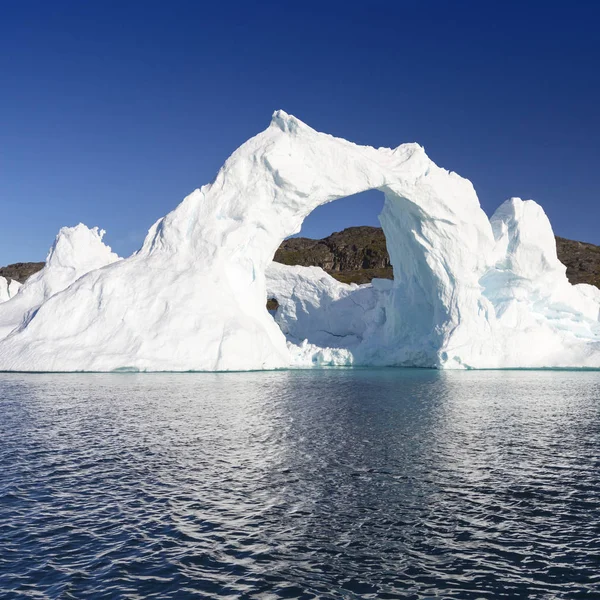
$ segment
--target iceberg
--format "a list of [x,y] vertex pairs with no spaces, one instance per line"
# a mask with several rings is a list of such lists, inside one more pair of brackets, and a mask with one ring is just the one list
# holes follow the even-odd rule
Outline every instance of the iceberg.
[[[103,245],[82,243],[75,256],[82,266],[60,278],[49,263],[37,283],[31,280],[11,299],[0,305],[0,369],[48,371],[221,371],[345,365],[410,366],[440,368],[600,367],[600,290],[586,285],[570,285],[557,255],[551,226],[541,207],[534,202],[511,198],[489,219],[481,208],[471,182],[434,164],[419,144],[403,144],[394,149],[362,146],[316,131],[284,111],[276,111],[268,128],[239,147],[224,164],[214,181],[191,193],[175,209],[152,225],[140,250],[121,261]],[[382,191],[386,199],[380,217],[394,271],[394,279],[361,286],[341,284],[316,267],[289,267],[271,262],[282,240],[298,232],[306,216],[319,206],[372,188]],[[280,305],[274,317],[265,308],[266,297],[276,297]]]

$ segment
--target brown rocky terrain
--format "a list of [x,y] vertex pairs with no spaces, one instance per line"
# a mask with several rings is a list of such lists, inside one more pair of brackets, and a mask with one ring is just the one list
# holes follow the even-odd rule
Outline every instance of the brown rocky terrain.
[[556,236],[558,258],[567,268],[567,276],[570,282],[574,284],[581,283],[588,283],[600,288],[600,247],[589,243],[579,242],[563,238]]
[[27,263],[17,263],[9,265],[5,267],[0,267],[0,276],[10,280],[14,279],[22,283],[32,275],[42,269],[46,263],[42,262],[29,262]]
[[[382,228],[367,226],[348,228],[321,239],[314,239],[298,237],[285,240],[275,254],[275,261],[290,265],[319,266],[338,280],[348,283],[368,283],[375,277],[393,279],[393,272],[386,246],[385,237]],[[558,257],[567,268],[567,275],[571,283],[588,283],[600,287],[600,246],[556,237]],[[22,282],[45,265],[42,261],[33,263],[17,263],[0,269],[0,276]]]
[[289,265],[319,266],[337,279],[344,282],[369,283],[374,277],[393,279],[393,272],[386,246],[385,236],[381,228],[368,226],[361,226],[344,229],[320,240],[299,237],[285,240],[275,254],[274,261]]

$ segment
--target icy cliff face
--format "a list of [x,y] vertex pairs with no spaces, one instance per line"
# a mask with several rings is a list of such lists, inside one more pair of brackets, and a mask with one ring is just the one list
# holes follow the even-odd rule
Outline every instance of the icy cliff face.
[[[89,229],[83,223],[73,227],[62,227],[48,254],[45,267],[9,294],[8,301],[0,305],[0,341],[16,329],[26,327],[38,308],[52,296],[65,289],[87,272],[95,270],[119,260],[118,256],[110,251],[112,250],[101,241],[105,231]],[[12,280],[11,286],[18,282]]]
[[491,219],[496,242],[490,267],[481,279],[483,297],[491,303],[493,310],[490,320],[493,336],[486,340],[486,355],[474,360],[474,366],[574,367],[579,366],[600,367],[600,331],[599,327],[600,289],[585,284],[571,285],[566,278],[566,268],[557,259],[556,244],[550,223],[542,208],[535,202],[513,198],[501,205]]
[[[197,190],[151,228],[141,249],[131,257],[78,276],[50,294],[37,295],[36,306],[0,345],[0,369],[73,370],[241,370],[329,364],[364,364],[436,367],[600,366],[597,324],[600,299],[592,289],[569,285],[556,255],[551,229],[541,208],[533,202],[509,201],[489,220],[481,209],[471,182],[436,166],[418,144],[403,144],[395,149],[363,147],[319,132],[279,110],[266,130],[242,145],[226,162],[214,182]],[[343,286],[319,270],[270,265],[281,240],[299,231],[304,218],[318,206],[369,189],[380,189],[386,197],[381,219],[396,280],[365,286]],[[281,306],[274,320],[265,309],[266,292],[277,296]]]

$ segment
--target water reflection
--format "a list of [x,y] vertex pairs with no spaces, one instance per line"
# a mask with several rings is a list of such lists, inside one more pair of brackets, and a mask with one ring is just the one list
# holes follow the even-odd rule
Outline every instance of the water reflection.
[[8,590],[68,597],[112,597],[136,593],[144,597],[353,598],[455,597],[460,598],[545,596],[573,598],[600,592],[595,559],[600,549],[596,528],[600,518],[600,402],[600,374],[588,372],[444,372],[383,369],[180,375],[0,375],[0,535],[4,549],[0,572]]

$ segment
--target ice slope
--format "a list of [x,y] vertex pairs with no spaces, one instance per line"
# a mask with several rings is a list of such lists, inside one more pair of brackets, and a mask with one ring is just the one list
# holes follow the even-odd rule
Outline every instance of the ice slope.
[[392,281],[377,278],[369,285],[342,284],[318,267],[288,266],[273,262],[267,269],[267,296],[278,301],[279,307],[273,317],[287,338],[290,355],[290,366],[303,367],[324,365],[349,366],[354,365],[354,354],[364,341],[379,331],[386,319],[382,300],[392,287]]
[[38,308],[51,297],[66,288],[86,273],[98,269],[120,259],[101,241],[105,231],[89,229],[82,223],[74,227],[62,227],[48,254],[45,267],[33,275],[18,289],[18,293],[11,293],[6,302],[0,304],[0,341],[19,327],[26,327]]
[[[360,146],[316,131],[282,111],[275,112],[269,127],[234,151],[213,182],[197,190],[151,228],[141,249],[131,257],[88,272],[57,293],[43,298],[37,310],[29,311],[19,327],[0,343],[0,370],[241,370],[331,364],[423,366],[436,368],[562,366],[600,366],[598,322],[599,294],[589,287],[570,286],[557,259],[550,225],[538,204],[513,199],[503,205],[490,221],[481,209],[471,182],[435,165],[418,144],[404,144],[394,149]],[[317,269],[287,268],[271,265],[273,254],[283,239],[299,231],[304,218],[318,206],[369,189],[380,189],[386,197],[381,217],[395,274],[395,282],[361,286],[342,286]],[[264,307],[267,292],[277,295],[281,305],[275,321]]]
[[339,282],[318,267],[288,266],[273,262],[267,269],[267,297],[278,299],[279,307],[275,315],[275,320],[289,341],[299,343],[306,339],[311,343],[323,347],[354,347],[363,339],[369,324],[375,318],[368,313],[378,309],[376,287],[369,285],[359,286],[355,284],[348,285]]

